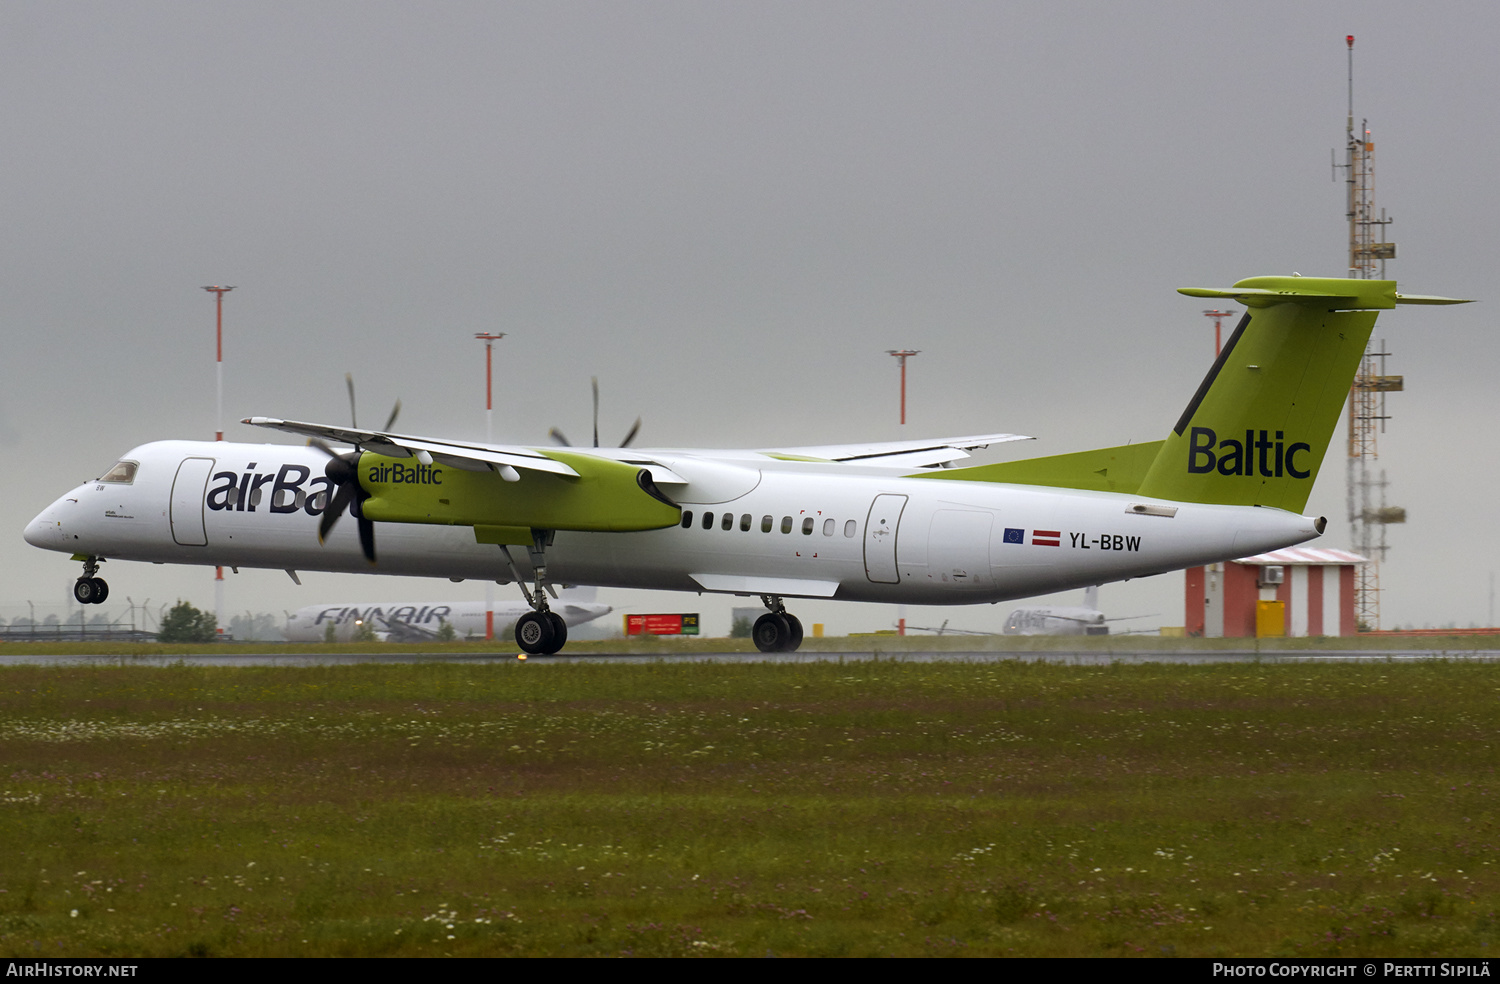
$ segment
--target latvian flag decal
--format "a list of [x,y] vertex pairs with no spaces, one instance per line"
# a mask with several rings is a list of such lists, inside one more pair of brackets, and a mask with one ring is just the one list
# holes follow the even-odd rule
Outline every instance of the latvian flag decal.
[[1032,545],[1057,547],[1060,546],[1060,531],[1050,531],[1037,529],[1032,531]]

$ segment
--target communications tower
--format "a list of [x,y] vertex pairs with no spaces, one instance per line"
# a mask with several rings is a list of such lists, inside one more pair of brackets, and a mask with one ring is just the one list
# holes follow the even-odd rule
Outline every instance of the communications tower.
[[[1380,567],[1387,553],[1386,525],[1405,522],[1405,509],[1386,505],[1387,483],[1383,469],[1376,478],[1374,466],[1379,457],[1377,436],[1384,431],[1386,419],[1385,394],[1403,390],[1403,377],[1385,373],[1386,348],[1383,339],[1379,351],[1368,345],[1351,387],[1347,421],[1346,502],[1352,548],[1369,560],[1355,567],[1355,620],[1362,631],[1380,629]],[[1347,189],[1348,247],[1348,276],[1353,279],[1385,279],[1385,261],[1396,258],[1396,245],[1386,239],[1387,226],[1393,223],[1382,208],[1376,218],[1374,150],[1367,119],[1355,130],[1353,107],[1353,35],[1347,36],[1349,110],[1346,123],[1346,163],[1334,167],[1344,169]]]

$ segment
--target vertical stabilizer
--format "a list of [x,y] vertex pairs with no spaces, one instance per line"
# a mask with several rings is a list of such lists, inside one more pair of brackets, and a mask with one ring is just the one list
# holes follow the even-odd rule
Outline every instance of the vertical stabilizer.
[[1184,501],[1269,506],[1299,513],[1305,506],[1379,311],[1397,303],[1396,282],[1292,277],[1263,277],[1242,281],[1229,290],[1183,289],[1190,296],[1230,297],[1247,306],[1247,312],[1155,458],[1139,489],[1141,495]]

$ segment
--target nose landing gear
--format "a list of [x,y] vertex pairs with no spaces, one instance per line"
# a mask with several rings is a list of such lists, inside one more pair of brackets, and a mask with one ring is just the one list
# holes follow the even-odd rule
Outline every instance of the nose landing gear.
[[101,604],[107,599],[109,592],[108,584],[101,578],[97,577],[100,559],[91,556],[84,559],[83,575],[76,581],[73,591],[75,599],[81,604]]
[[799,648],[803,638],[803,627],[797,617],[786,612],[782,600],[779,596],[762,595],[762,601],[769,610],[757,620],[752,630],[753,641],[761,652],[794,652]]

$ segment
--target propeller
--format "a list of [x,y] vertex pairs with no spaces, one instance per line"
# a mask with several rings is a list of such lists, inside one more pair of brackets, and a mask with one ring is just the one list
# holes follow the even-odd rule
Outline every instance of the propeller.
[[[361,506],[370,495],[358,482],[358,464],[364,449],[356,442],[354,451],[340,454],[320,439],[314,438],[308,442],[330,458],[325,466],[325,474],[332,484],[334,491],[320,519],[318,530],[319,542],[324,543],[333,528],[346,510],[356,518],[362,553],[372,565],[376,563],[376,554],[373,522],[364,517]],[[355,390],[352,373],[345,373],[351,409],[351,425],[357,430]],[[398,398],[382,431],[389,432],[400,412],[401,402]]]
[[[597,377],[591,377],[593,405],[593,447],[600,447],[598,422],[599,418],[599,389]],[[629,447],[637,435],[642,425],[642,419],[638,417],[619,445],[620,449]],[[565,447],[573,446],[559,428],[554,427],[549,430],[549,437],[556,443]]]

